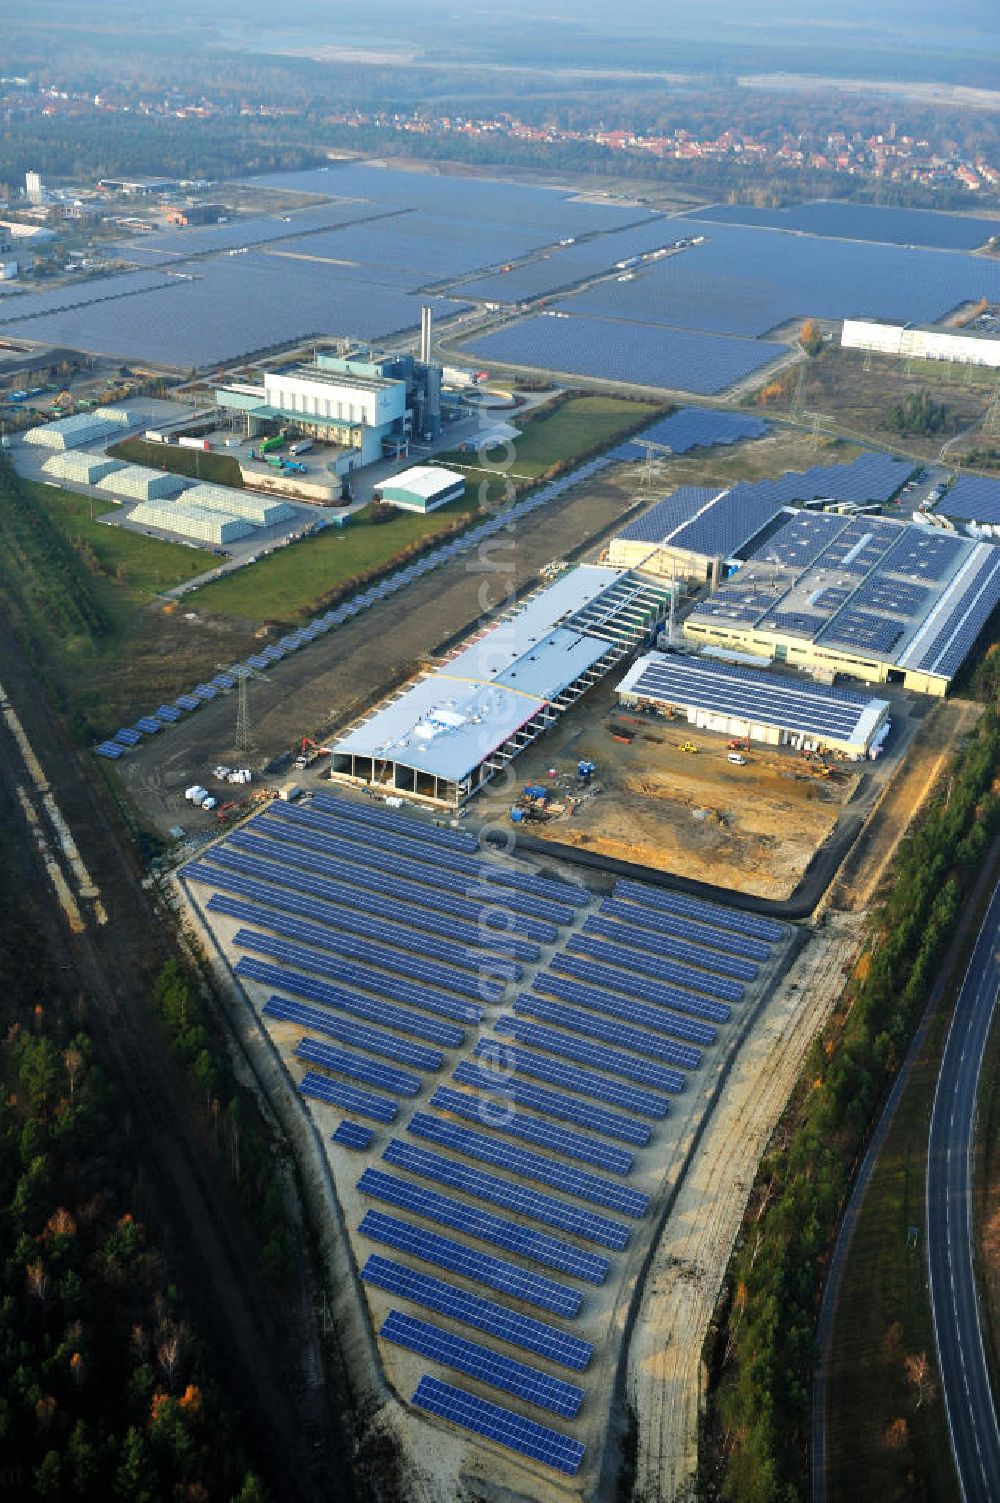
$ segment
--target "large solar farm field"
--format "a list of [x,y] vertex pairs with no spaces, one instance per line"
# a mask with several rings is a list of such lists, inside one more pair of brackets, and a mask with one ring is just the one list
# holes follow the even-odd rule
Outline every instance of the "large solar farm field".
[[704,395],[716,394],[788,353],[784,345],[755,340],[722,337],[684,329],[670,329],[616,319],[538,314],[462,346],[462,352],[477,359],[660,388],[683,390]]
[[697,213],[698,219],[734,225],[780,229],[837,239],[849,239],[942,249],[971,251],[984,246],[989,239],[1000,233],[1000,220],[926,210],[898,208],[821,200],[785,208],[758,208],[747,205],[719,205]]
[[547,1497],[548,1479],[575,1479],[585,1493],[596,1487],[613,1412],[618,1355],[660,1214],[681,1170],[680,1147],[703,1115],[722,1068],[786,963],[794,937],[787,924],[626,880],[602,897],[577,883],[479,849],[477,838],[374,804],[317,792],[306,806],[273,805],[181,868],[181,887],[196,919],[211,932],[284,1084],[295,1087],[294,1119],[332,1181],[358,1279],[351,1315],[377,1337],[377,1372],[353,1371],[351,1387],[399,1396],[396,1424],[411,1455],[433,1456],[446,1473],[485,1478],[522,1496]]

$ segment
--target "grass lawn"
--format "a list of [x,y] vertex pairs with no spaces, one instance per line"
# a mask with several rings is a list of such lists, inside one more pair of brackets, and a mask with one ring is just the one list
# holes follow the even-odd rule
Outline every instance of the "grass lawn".
[[474,494],[425,515],[398,511],[389,522],[373,526],[369,507],[355,513],[345,530],[330,528],[320,534],[283,547],[252,566],[227,575],[196,590],[186,599],[194,609],[257,621],[290,621],[311,610],[319,601],[357,577],[382,568],[413,544],[451,529],[456,522],[464,522],[477,507]]
[[105,603],[122,626],[126,624],[131,608],[143,604],[156,594],[212,568],[216,560],[211,552],[145,536],[126,529],[105,524],[90,518],[112,509],[106,500],[98,500],[67,490],[24,480],[22,486],[75,546],[91,550],[100,570],[97,582],[101,587]]
[[513,455],[503,447],[494,450],[495,467],[479,468],[473,462],[475,455],[459,452],[444,453],[436,457],[441,464],[452,464],[466,472],[470,487],[486,483],[486,497],[492,501],[502,496],[505,480],[497,471],[522,484],[539,479],[556,465],[564,465],[606,446],[623,434],[646,423],[669,409],[661,404],[636,402],[613,396],[581,395],[526,415],[522,421],[516,413],[512,415],[513,423],[524,426],[521,435],[512,441]]
[[135,464],[148,466],[198,480],[240,488],[243,484],[242,475],[238,461],[230,455],[202,451],[170,445],[150,443],[138,438],[130,438],[108,449],[109,456]]

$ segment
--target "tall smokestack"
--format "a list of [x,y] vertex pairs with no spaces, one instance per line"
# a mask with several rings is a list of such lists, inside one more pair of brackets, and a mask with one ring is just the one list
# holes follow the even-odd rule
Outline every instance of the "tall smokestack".
[[421,310],[420,360],[426,364],[431,361],[432,339],[432,307],[426,304]]

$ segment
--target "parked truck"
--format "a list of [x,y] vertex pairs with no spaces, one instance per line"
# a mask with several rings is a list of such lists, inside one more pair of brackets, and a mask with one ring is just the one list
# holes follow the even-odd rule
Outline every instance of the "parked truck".
[[297,456],[312,449],[314,445],[314,439],[307,437],[298,440],[291,445],[290,452],[293,456]]
[[212,447],[210,442],[206,438],[187,436],[185,435],[178,438],[177,443],[181,447],[198,450],[203,452],[210,451]]
[[261,453],[268,453],[281,448],[285,443],[285,438],[283,434],[277,434],[263,440],[259,447]]

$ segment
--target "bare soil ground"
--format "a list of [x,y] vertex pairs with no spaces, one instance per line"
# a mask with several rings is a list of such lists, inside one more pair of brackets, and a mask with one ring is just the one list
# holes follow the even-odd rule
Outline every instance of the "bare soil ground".
[[[829,836],[858,783],[858,773],[846,765],[823,781],[800,756],[773,748],[751,747],[746,766],[729,765],[725,737],[692,730],[685,722],[616,714],[613,680],[595,690],[540,743],[518,760],[518,784],[537,783],[553,787],[555,803],[575,799],[571,812],[530,827],[532,835],[767,898],[788,897],[818,846]],[[481,811],[501,823],[507,816],[510,793],[486,794]],[[581,791],[575,768],[582,757],[597,761],[599,771],[590,790]],[[636,736],[628,746],[611,738],[610,727],[621,725]],[[682,750],[684,743],[699,747],[697,754]]]
[[[948,365],[936,370],[925,362],[908,374],[907,362],[873,355],[866,370],[866,357],[862,352],[829,348],[818,359],[800,364],[804,382],[797,396],[797,407],[811,415],[815,411],[847,431],[927,460],[936,460],[942,446],[952,435],[982,420],[996,388],[995,374],[965,366],[957,379]],[[891,408],[911,394],[925,391],[947,408],[953,424],[946,432],[928,435],[898,434],[885,424]],[[797,389],[797,372],[784,396],[760,409],[763,414],[788,415]]]
[[893,780],[887,784],[876,814],[862,833],[844,864],[830,893],[829,900],[833,906],[851,911],[863,911],[872,902],[900,840],[940,776],[947,759],[974,727],[982,713],[982,706],[968,701],[949,700],[939,702],[931,708],[911,741],[905,761]]
[[[530,588],[544,565],[615,525],[634,498],[634,478],[629,470],[595,480],[519,525],[511,540],[497,539],[486,561],[470,552],[330,633],[252,684],[249,696],[256,751],[250,763],[258,769],[308,735],[327,736],[375,702],[451,638],[482,619],[487,610],[505,606],[509,592]],[[236,706],[232,696],[205,706],[195,717],[136,750],[121,767],[123,779],[147,819],[163,832],[186,810],[182,788],[234,750]],[[255,639],[250,625],[197,616],[195,620],[173,617],[166,647],[158,623],[138,644],[127,677],[130,697],[116,698],[107,717],[109,731],[168,694],[168,682],[174,693],[252,650]]]
[[862,920],[854,915],[831,915],[817,932],[765,1006],[735,1058],[723,1096],[711,1116],[668,1219],[650,1271],[630,1350],[627,1381],[630,1404],[639,1418],[635,1497],[663,1503],[685,1503],[694,1496],[698,1446],[698,1421],[702,1387],[701,1350],[760,1159],[796,1081],[811,1042],[842,991],[845,971],[862,941]]

